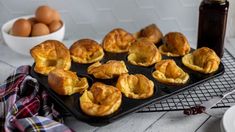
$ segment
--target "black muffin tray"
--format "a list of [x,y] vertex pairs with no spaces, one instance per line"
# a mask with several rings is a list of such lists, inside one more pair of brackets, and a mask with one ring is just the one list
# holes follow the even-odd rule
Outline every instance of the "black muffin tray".
[[[204,74],[197,72],[193,71],[182,64],[181,59],[183,57],[172,57],[162,56],[162,59],[173,59],[177,64],[180,67],[186,72],[188,73],[190,77],[187,83],[183,85],[169,85],[163,84],[159,82],[152,77],[152,73],[155,69],[154,70],[154,65],[147,67],[135,66],[129,63],[127,59],[128,53],[123,53],[119,54],[111,53],[106,52],[104,57],[101,61],[103,64],[109,60],[122,60],[124,61],[129,72],[129,74],[135,74],[139,73],[145,75],[146,77],[154,82],[154,92],[153,96],[147,99],[131,99],[126,97],[122,93],[122,103],[119,109],[114,113],[108,116],[102,117],[95,117],[89,116],[82,112],[80,108],[79,101],[79,97],[82,96],[78,94],[74,94],[70,96],[61,96],[55,93],[48,85],[47,76],[42,75],[35,72],[32,67],[31,75],[36,78],[43,87],[47,90],[49,94],[56,102],[60,106],[67,111],[72,115],[79,120],[95,126],[100,126],[105,125],[123,117],[128,114],[132,113],[150,104],[167,98],[174,95],[178,94],[183,91],[190,89],[197,85],[199,85],[207,81],[223,74],[224,72],[224,67],[222,63],[220,63],[219,68],[216,72],[209,74]],[[92,76],[87,74],[87,69],[90,64],[80,64],[73,62],[70,70],[76,72],[78,76],[83,77],[87,77],[90,86],[95,82],[102,82],[106,84],[112,85],[116,85],[117,78],[104,80],[102,79],[97,79]]]

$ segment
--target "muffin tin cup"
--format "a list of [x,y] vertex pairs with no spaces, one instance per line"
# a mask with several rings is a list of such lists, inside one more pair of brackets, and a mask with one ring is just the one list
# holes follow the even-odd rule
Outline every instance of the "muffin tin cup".
[[[80,107],[79,99],[81,95],[79,94],[74,94],[70,96],[62,96],[55,93],[48,85],[47,76],[42,75],[35,72],[32,67],[31,75],[36,78],[43,87],[47,90],[49,94],[54,100],[60,106],[70,113],[79,120],[95,126],[100,126],[105,125],[123,117],[140,109],[154,102],[157,102],[172,96],[179,94],[179,93],[192,88],[203,83],[221,75],[224,73],[224,67],[222,63],[220,63],[219,68],[216,72],[209,74],[203,74],[192,70],[184,66],[181,61],[182,57],[172,57],[162,56],[162,59],[173,59],[177,64],[180,67],[191,76],[190,77],[186,84],[180,85],[169,85],[161,83],[152,77],[152,72],[155,71],[154,65],[147,67],[135,66],[128,62],[127,58],[128,54],[126,53],[110,53],[106,52],[104,57],[101,61],[101,63],[105,63],[109,60],[122,60],[124,61],[129,72],[129,74],[142,74],[146,76],[146,77],[154,82],[154,94],[150,98],[144,99],[134,99],[128,98],[122,93],[122,103],[119,109],[111,115],[103,117],[94,117],[87,115],[83,113]],[[87,73],[87,69],[91,64],[80,64],[73,62],[70,70],[76,72],[78,76],[83,77],[88,77],[89,87],[95,82],[101,82],[110,85],[116,86],[116,84],[118,77],[111,79],[97,79]]]

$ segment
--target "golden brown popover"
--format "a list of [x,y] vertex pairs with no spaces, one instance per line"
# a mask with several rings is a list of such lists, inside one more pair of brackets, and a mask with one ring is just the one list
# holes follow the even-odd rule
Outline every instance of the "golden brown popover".
[[119,53],[128,52],[130,46],[132,42],[136,41],[135,40],[134,36],[123,29],[119,28],[116,28],[111,31],[105,36],[103,40],[102,45],[105,51],[115,53]]
[[144,38],[140,38],[142,39],[139,39],[132,44],[129,50],[128,60],[131,64],[141,66],[150,66],[157,62],[159,62],[161,59],[161,55],[159,51],[155,45],[151,42]]
[[65,70],[69,70],[71,65],[70,53],[69,52],[68,48],[62,43],[56,40],[48,40],[41,43],[34,47],[30,50],[31,56],[34,58],[35,64],[34,68],[35,72],[45,75],[49,75],[47,74],[52,70],[56,68],[61,68]]
[[104,54],[102,47],[95,41],[90,39],[82,39],[77,41],[70,47],[70,51],[71,57],[72,58],[74,62],[86,64],[89,63],[93,63],[99,61],[103,58]]
[[88,74],[92,74],[95,78],[104,79],[110,79],[118,76],[123,73],[128,73],[128,70],[127,69],[124,61],[109,60],[109,61],[104,64],[102,64],[99,62],[97,62],[89,66],[87,70]]
[[51,89],[53,89],[57,94],[62,95],[71,95],[75,93],[81,93],[85,91],[89,86],[87,79],[85,77],[81,78],[79,78],[76,74],[76,72],[69,71],[57,68],[48,73],[48,83]]
[[137,38],[135,39],[141,38],[145,38],[151,42],[153,42],[155,44],[159,43],[162,39],[163,37],[163,35],[159,28],[154,24],[151,24],[142,29],[138,32],[135,34],[133,35]]
[[207,74],[215,71],[219,68],[220,60],[220,59],[215,52],[211,49],[207,47],[203,47],[196,50],[189,54],[185,55],[182,59],[183,64],[189,68],[195,71],[196,71]]
[[106,116],[111,114],[118,110],[119,106],[120,107],[122,100],[122,95],[120,91],[120,90],[115,87],[110,85],[106,85],[102,83],[98,82],[97,82],[95,83],[94,83],[89,91],[86,90],[80,98],[80,106],[82,111],[88,115],[93,116],[101,117],[102,116]]
[[131,75],[127,74],[121,74],[118,79],[116,86],[126,97],[136,99],[144,99],[148,98],[152,96],[154,92],[154,83],[146,77],[144,75],[140,74]]
[[163,41],[163,45],[160,46],[159,49],[161,53],[162,54],[164,55],[177,57],[178,56],[183,56],[188,53],[189,53],[191,49],[189,43],[187,39],[182,33],[176,32],[170,32],[164,36]]
[[152,74],[153,77],[160,82],[166,84],[176,84],[174,85],[180,84],[184,84],[188,81],[189,77],[190,76],[179,67],[177,65],[174,60],[168,59],[167,60],[163,60],[159,62],[155,65],[155,69],[156,69]]

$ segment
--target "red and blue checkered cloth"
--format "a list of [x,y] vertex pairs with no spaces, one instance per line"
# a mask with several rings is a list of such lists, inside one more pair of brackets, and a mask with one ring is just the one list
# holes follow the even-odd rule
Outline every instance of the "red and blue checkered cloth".
[[31,66],[21,66],[10,76],[7,79],[4,83],[0,85],[0,131],[38,131],[42,132],[43,131],[49,132],[60,131],[67,132],[74,131],[69,128],[63,124],[63,120],[61,116],[54,108],[54,106],[49,97],[46,91],[45,91],[39,87],[39,84],[36,79],[32,78],[29,74]]

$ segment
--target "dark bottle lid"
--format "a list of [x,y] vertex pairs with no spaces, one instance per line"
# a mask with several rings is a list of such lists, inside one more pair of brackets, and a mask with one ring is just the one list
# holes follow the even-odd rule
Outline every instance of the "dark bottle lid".
[[219,4],[224,3],[227,1],[225,0],[203,0],[207,3],[221,3]]

